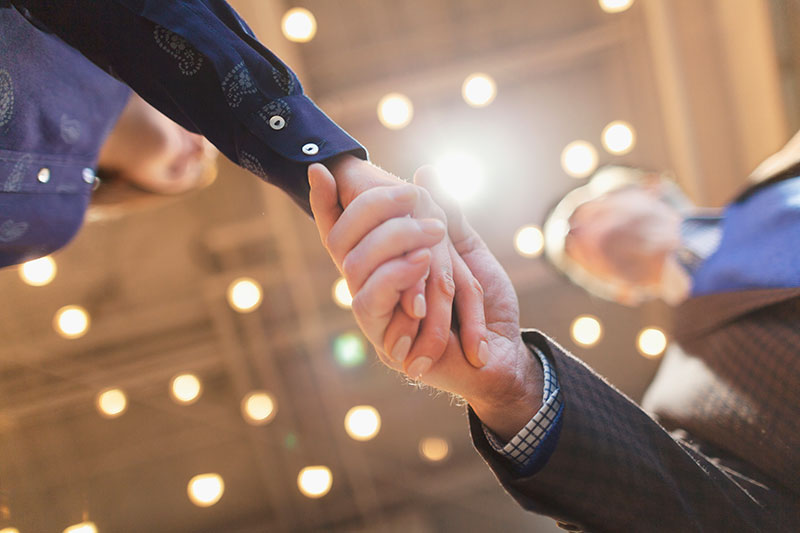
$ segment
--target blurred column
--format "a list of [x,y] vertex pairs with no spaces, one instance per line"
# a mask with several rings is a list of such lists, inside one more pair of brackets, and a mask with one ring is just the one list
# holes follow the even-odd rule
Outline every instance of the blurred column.
[[782,97],[776,49],[767,0],[744,0],[733,2],[726,0],[643,0],[647,30],[670,158],[681,184],[696,202],[707,205],[719,205],[729,199],[759,162],[782,146],[789,136],[785,107]]

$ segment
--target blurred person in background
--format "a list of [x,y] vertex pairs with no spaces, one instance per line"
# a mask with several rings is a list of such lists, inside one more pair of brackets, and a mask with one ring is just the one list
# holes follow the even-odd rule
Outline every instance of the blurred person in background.
[[[94,202],[109,214],[109,205],[142,202],[141,191],[175,195],[206,183],[206,138],[229,159],[283,190],[309,213],[307,168],[310,163],[325,162],[337,178],[341,204],[346,206],[364,191],[377,185],[396,186],[404,182],[368,162],[366,150],[329,118],[304,94],[296,74],[261,44],[240,16],[223,0],[189,0],[181,2],[135,0],[91,1],[0,0],[0,247],[0,267],[32,260],[66,245],[83,222],[98,170],[105,178]],[[480,364],[479,353],[486,353],[481,296],[467,268],[454,280],[451,258],[458,256],[445,240],[433,247],[431,278],[408,290],[396,320],[409,342],[401,348],[409,365],[424,353],[428,362],[443,350],[449,329],[455,284],[462,288],[464,320],[463,339],[473,364]],[[416,217],[442,216],[435,205],[419,205]],[[422,316],[429,319],[419,331]],[[142,98],[131,97],[131,88]]]
[[[659,295],[677,305],[675,339],[640,407],[540,331],[519,329],[518,301],[508,276],[427,167],[417,172],[417,199],[430,195],[446,212],[449,235],[459,254],[483,288],[490,350],[489,362],[479,369],[466,364],[455,330],[440,360],[418,379],[433,387],[459,395],[467,402],[473,443],[509,494],[526,509],[553,517],[564,529],[598,531],[796,531],[800,526],[800,436],[794,425],[800,413],[800,134],[755,170],[748,187],[717,215],[692,216],[672,185],[652,174],[628,168],[604,168],[586,184],[565,196],[544,225],[549,256],[575,280],[588,285],[593,292],[631,305]],[[342,210],[334,203],[336,182],[323,166],[310,167],[311,199],[320,233],[336,263],[359,262],[360,269],[345,273],[354,290],[353,313],[385,364],[399,371],[403,370],[384,348],[398,337],[389,319],[403,290],[425,276],[430,257],[424,228],[406,225],[405,238],[389,242],[374,238],[396,222],[399,201],[387,191],[372,190],[364,204]]]

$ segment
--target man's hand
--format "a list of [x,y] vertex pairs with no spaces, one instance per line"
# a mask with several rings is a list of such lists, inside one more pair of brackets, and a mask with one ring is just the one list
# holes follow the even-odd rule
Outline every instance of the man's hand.
[[[429,277],[403,290],[399,305],[389,320],[380,350],[402,365],[406,372],[415,378],[425,374],[443,352],[449,339],[454,298],[459,321],[462,325],[459,332],[469,362],[476,367],[483,366],[489,356],[481,286],[465,267],[452,265],[451,259],[456,253],[449,239],[431,245]],[[376,210],[369,196],[360,198],[373,188],[407,186],[405,182],[365,161],[346,154],[326,163],[336,181],[330,179],[325,167],[313,164],[309,169],[309,179],[312,186],[311,203],[323,243],[344,275],[352,292],[357,292],[370,270],[365,268],[363,253],[357,252],[349,259],[344,257],[369,230],[393,217],[410,216],[419,219],[437,219],[446,222],[444,213],[423,190],[411,187],[405,190],[388,211]],[[345,217],[344,224],[337,224],[339,216]]]

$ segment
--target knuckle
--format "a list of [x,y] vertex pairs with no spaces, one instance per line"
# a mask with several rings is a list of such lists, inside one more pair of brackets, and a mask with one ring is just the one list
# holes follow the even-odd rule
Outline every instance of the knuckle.
[[369,304],[366,298],[363,293],[359,292],[353,296],[353,299],[351,305],[351,309],[355,316],[363,318],[367,318],[370,317]]
[[450,299],[455,297],[456,288],[452,272],[449,270],[440,270],[436,280],[437,288]]

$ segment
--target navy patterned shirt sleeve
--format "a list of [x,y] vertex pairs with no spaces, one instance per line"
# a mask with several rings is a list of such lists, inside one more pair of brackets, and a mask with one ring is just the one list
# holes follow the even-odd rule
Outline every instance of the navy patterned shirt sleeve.
[[513,469],[519,474],[530,475],[540,470],[546,462],[555,446],[559,432],[563,407],[562,395],[555,371],[550,363],[537,347],[528,346],[537,357],[543,367],[543,387],[542,406],[526,425],[509,442],[504,442],[483,424],[483,431],[488,442],[496,452],[507,459],[513,465]]
[[40,25],[55,33],[102,68],[123,81],[159,110],[189,130],[203,134],[231,160],[284,190],[308,212],[307,165],[349,152],[364,159],[368,156],[364,148],[332,121],[305,95],[295,74],[278,58],[263,46],[236,12],[224,0],[58,0],[12,0],[16,5]]

